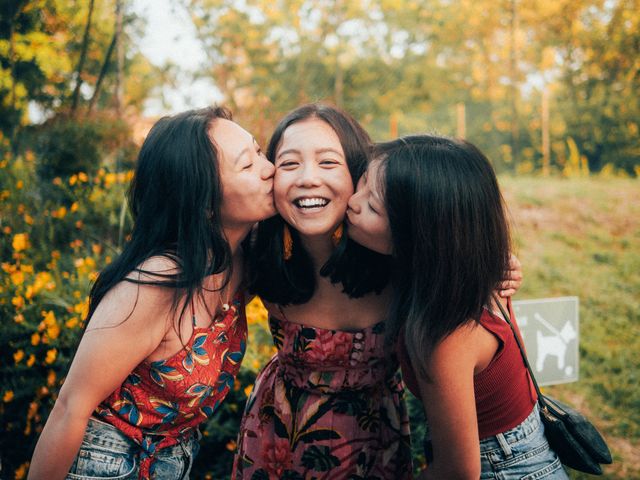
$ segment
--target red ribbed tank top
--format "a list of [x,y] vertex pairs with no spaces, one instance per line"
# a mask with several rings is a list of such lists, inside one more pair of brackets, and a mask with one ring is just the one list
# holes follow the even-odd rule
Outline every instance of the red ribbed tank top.
[[[525,420],[532,410],[537,400],[537,396],[510,328],[504,320],[485,309],[478,322],[498,339],[499,347],[493,359],[485,369],[474,376],[474,387],[479,434],[480,439],[496,435],[515,427]],[[409,389],[416,397],[420,398],[419,390],[414,371],[409,360],[402,333],[398,343],[398,355],[405,383]],[[509,300],[509,313],[519,336],[520,334]]]

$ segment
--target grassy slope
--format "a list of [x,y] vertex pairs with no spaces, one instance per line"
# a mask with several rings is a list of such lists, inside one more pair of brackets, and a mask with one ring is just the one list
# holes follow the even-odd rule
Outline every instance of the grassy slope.
[[580,298],[580,366],[581,378],[579,382],[545,389],[548,393],[565,399],[587,415],[602,431],[610,443],[615,464],[606,468],[605,478],[640,478],[640,388],[638,384],[640,360],[640,183],[634,180],[614,179],[581,179],[501,178],[501,185],[512,219],[516,252],[524,266],[525,280],[517,299],[523,299],[575,295]]

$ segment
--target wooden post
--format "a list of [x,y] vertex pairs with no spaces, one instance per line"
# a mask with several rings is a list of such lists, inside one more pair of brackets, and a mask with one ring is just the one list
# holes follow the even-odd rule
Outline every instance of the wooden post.
[[518,77],[517,70],[518,64],[517,37],[519,29],[519,24],[517,0],[510,0],[510,46],[509,50],[510,88],[509,87],[511,126],[511,148],[512,168],[514,172],[517,172],[517,166],[519,158],[519,147],[518,108]]
[[390,138],[395,140],[398,136],[398,121],[396,112],[392,112],[390,115],[389,127],[390,129]]
[[456,113],[457,123],[456,136],[461,139],[466,139],[466,110],[464,102],[460,102],[456,104]]
[[115,105],[117,114],[120,115],[123,107],[124,87],[124,66],[125,54],[123,38],[123,0],[116,0],[116,31],[115,35],[116,43],[116,57],[117,63],[115,93]]
[[544,85],[542,92],[541,125],[542,133],[542,172],[544,177],[549,176],[550,172],[550,145],[549,122],[549,98],[547,85]]

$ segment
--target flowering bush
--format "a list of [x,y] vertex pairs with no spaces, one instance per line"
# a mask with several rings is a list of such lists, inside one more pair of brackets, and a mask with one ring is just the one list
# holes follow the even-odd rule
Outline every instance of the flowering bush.
[[[132,171],[114,172],[102,165],[91,174],[79,171],[45,180],[36,175],[37,155],[28,151],[17,158],[6,152],[0,160],[0,316],[2,320],[0,340],[0,455],[3,477],[25,478],[33,449],[55,400],[80,337],[88,306],[88,292],[99,271],[118,254],[131,225],[124,200],[125,192],[132,175]],[[203,452],[196,476],[218,478],[228,474],[241,414],[256,371],[274,351],[265,324],[266,314],[258,302],[251,304],[248,310],[252,341],[243,370],[226,402],[205,429],[202,445]],[[0,136],[0,153],[7,150],[8,142]],[[63,195],[43,195],[42,191],[59,190]],[[45,189],[41,182],[48,182]]]

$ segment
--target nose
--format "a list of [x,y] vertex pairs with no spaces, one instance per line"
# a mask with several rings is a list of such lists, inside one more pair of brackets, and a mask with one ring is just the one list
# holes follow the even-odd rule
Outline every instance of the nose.
[[349,198],[348,203],[348,209],[352,211],[353,213],[358,214],[361,212],[360,201],[360,196],[361,196],[359,192],[356,192]]
[[265,158],[262,159],[263,165],[261,171],[260,169],[261,177],[262,179],[267,180],[273,178],[273,177],[275,173],[275,168],[274,164],[269,161]]
[[304,162],[303,167],[299,171],[299,175],[296,181],[296,186],[301,187],[312,187],[319,186],[321,182],[318,172],[318,168],[315,164],[315,162]]

